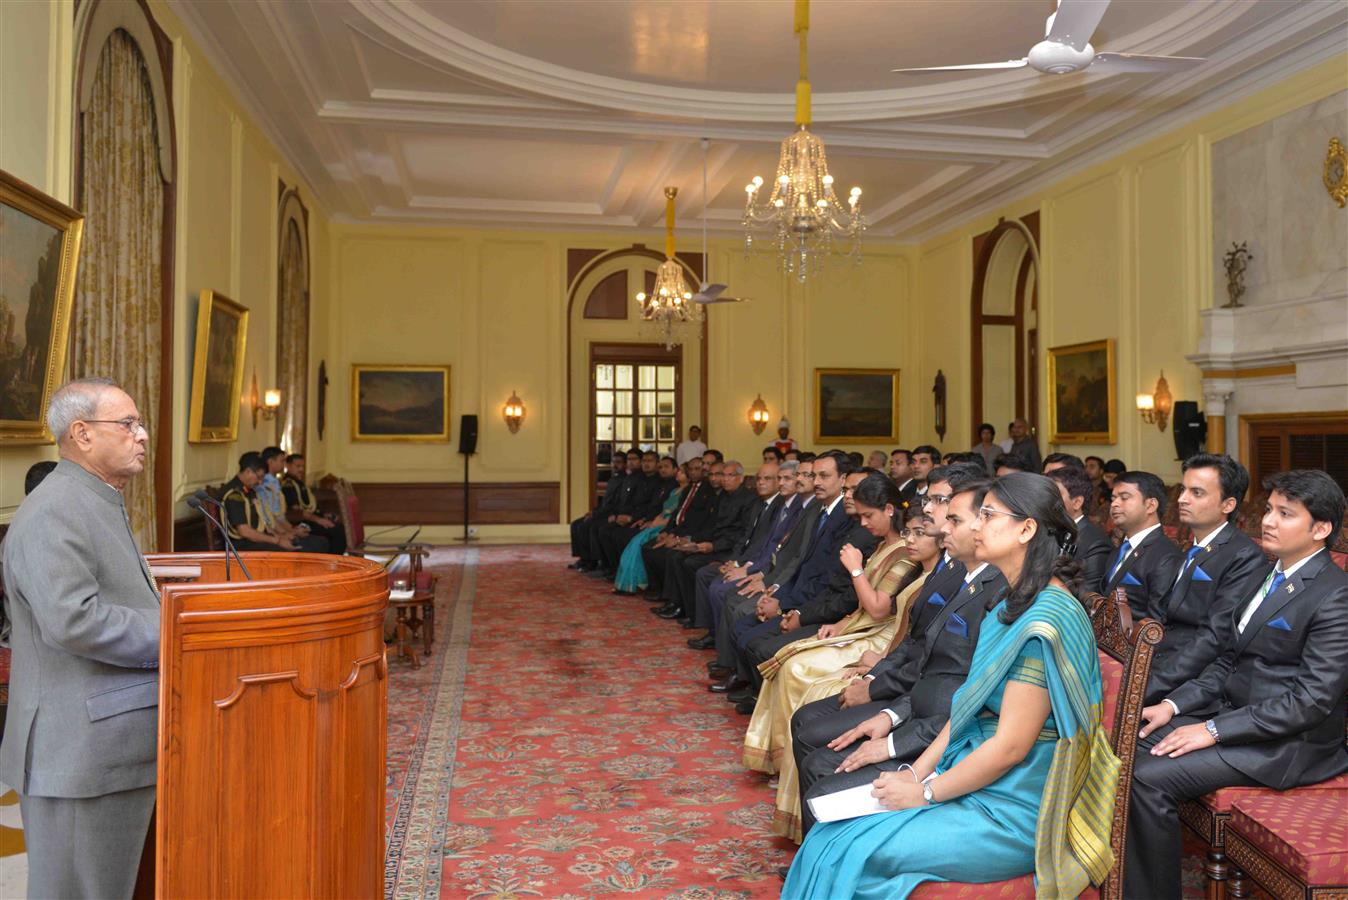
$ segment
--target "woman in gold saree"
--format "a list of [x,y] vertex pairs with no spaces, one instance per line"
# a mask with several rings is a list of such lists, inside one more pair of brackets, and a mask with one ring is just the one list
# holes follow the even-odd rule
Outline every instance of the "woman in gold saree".
[[908,556],[902,535],[902,505],[897,486],[884,475],[872,474],[860,482],[852,493],[860,524],[881,541],[863,567],[860,552],[849,543],[840,550],[840,565],[853,574],[852,581],[858,598],[858,608],[840,621],[823,626],[815,637],[788,644],[758,668],[765,679],[746,734],[743,758],[745,766],[772,775],[789,752],[790,719],[809,685],[818,678],[834,675],[868,650],[880,651],[889,645],[901,623],[906,628],[907,608],[897,609],[894,597],[921,575],[921,567]]

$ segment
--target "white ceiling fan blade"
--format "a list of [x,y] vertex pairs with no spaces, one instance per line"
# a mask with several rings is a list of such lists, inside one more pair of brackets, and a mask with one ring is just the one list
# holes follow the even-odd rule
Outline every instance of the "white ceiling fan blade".
[[1010,60],[1001,62],[944,66],[913,68],[899,68],[890,70],[896,73],[940,72],[959,71],[992,70],[1013,69],[1027,66],[1027,59],[1023,58],[1016,60]]
[[1097,67],[1106,72],[1153,73],[1163,73],[1184,71],[1206,61],[1205,58],[1145,55],[1141,54],[1117,53],[1104,52],[1096,55],[1091,67]]
[[695,296],[694,302],[704,305],[718,304],[723,303],[746,303],[750,302],[750,298],[731,297],[721,297],[714,299],[700,299]]
[[693,297],[694,302],[703,303],[714,302],[728,287],[724,284],[703,284],[701,288]]
[[1078,51],[1085,49],[1109,6],[1110,0],[1060,0],[1056,12],[1046,20],[1046,29],[1045,40],[1065,44]]

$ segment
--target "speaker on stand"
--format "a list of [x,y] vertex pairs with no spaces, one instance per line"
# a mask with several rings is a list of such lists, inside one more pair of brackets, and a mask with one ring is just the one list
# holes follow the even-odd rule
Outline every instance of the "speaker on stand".
[[463,483],[463,536],[458,540],[467,543],[477,538],[469,534],[469,459],[476,451],[478,432],[478,416],[465,414],[461,416],[459,432],[459,446],[458,451],[463,457],[464,468]]
[[1207,425],[1205,415],[1199,409],[1196,401],[1177,401],[1174,405],[1172,417],[1174,441],[1178,460],[1185,460],[1199,452],[1207,439]]

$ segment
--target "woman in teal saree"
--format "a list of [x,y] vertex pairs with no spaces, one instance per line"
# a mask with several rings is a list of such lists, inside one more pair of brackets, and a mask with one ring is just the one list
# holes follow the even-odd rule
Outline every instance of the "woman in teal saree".
[[671,491],[663,505],[661,513],[644,529],[632,538],[624,548],[614,580],[614,593],[629,595],[645,589],[649,583],[641,549],[660,533],[676,510],[688,483],[686,464],[676,469],[677,489]]
[[873,783],[872,793],[890,812],[821,824],[810,832],[794,862],[783,890],[783,898],[904,898],[923,881],[995,882],[1034,873],[1038,897],[1076,897],[1090,884],[1100,884],[1113,862],[1109,836],[1118,767],[1100,722],[1102,685],[1090,620],[1074,594],[1079,576],[1071,555],[1077,532],[1051,479],[1022,472],[996,480],[976,503],[976,558],[999,568],[1012,586],[982,622],[968,678],[953,698],[951,717],[944,730],[909,769],[884,774]]

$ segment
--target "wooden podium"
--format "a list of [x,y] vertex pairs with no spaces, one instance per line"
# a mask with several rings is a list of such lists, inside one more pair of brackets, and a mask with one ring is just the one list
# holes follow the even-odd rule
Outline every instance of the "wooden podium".
[[253,581],[246,581],[235,563],[228,583],[220,554],[158,554],[148,559],[161,578],[162,608],[155,896],[161,898],[364,898],[383,894],[387,688],[383,622],[388,596],[386,573],[380,565],[360,558],[298,553],[244,553]]

